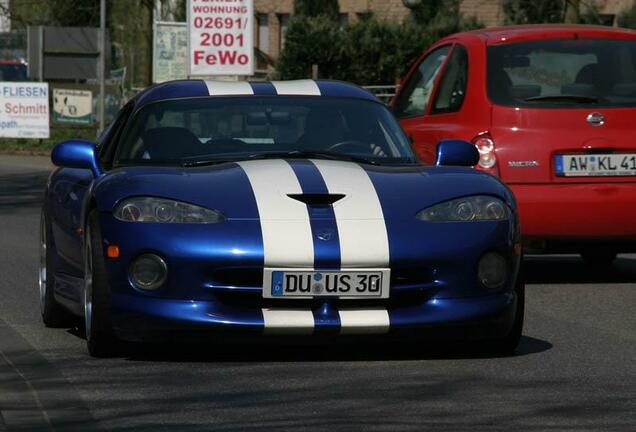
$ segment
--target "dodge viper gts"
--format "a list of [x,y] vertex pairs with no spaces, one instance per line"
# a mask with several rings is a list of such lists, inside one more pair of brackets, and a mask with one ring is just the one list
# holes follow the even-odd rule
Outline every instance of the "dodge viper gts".
[[495,176],[469,168],[480,159],[474,145],[461,141],[440,141],[434,165],[419,164],[405,135],[392,113],[370,93],[356,86],[339,82],[308,80],[260,83],[189,80],[164,83],[147,89],[126,104],[96,143],[73,139],[56,145],[51,156],[57,167],[47,183],[41,221],[39,281],[42,317],[46,326],[61,326],[72,315],[84,318],[88,352],[94,356],[109,356],[119,340],[134,342],[193,338],[207,344],[217,341],[327,340],[384,339],[422,343],[429,341],[465,341],[508,353],[515,349],[522,332],[525,287],[519,273],[521,254],[517,208],[511,191]]

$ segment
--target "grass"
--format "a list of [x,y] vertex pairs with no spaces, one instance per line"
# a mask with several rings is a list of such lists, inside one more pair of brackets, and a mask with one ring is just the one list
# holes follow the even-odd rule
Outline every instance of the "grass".
[[0,139],[0,154],[19,154],[42,155],[48,155],[53,147],[58,143],[70,139],[82,139],[95,141],[96,137],[96,128],[67,128],[51,127],[50,132],[50,138],[46,139],[1,138]]

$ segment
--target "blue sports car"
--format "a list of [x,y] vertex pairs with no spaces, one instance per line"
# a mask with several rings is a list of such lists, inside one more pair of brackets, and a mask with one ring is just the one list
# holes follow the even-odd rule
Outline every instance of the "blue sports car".
[[414,341],[459,340],[501,352],[512,352],[520,340],[524,310],[524,285],[519,273],[521,254],[516,203],[509,189],[493,176],[469,168],[479,160],[476,148],[467,142],[449,140],[438,143],[436,166],[418,164],[408,139],[387,107],[365,90],[347,83],[309,80],[253,83],[186,80],[165,83],[149,88],[127,103],[96,144],[76,139],[55,146],[51,157],[57,167],[47,184],[41,222],[40,292],[42,319],[47,326],[62,326],[72,314],[84,317],[88,352],[95,357],[111,355],[118,339],[135,342],[195,337],[199,341],[346,340],[376,338]]

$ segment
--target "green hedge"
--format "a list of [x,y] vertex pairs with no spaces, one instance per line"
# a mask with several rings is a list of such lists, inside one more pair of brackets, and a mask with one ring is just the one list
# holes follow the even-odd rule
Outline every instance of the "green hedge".
[[311,77],[312,65],[317,64],[319,78],[349,81],[364,85],[390,85],[403,76],[409,67],[423,52],[427,47],[440,38],[452,33],[482,27],[475,19],[463,20],[460,14],[445,15],[439,14],[425,25],[412,20],[400,23],[378,20],[373,16],[343,27],[328,16],[309,17],[300,15],[293,17],[286,32],[284,49],[275,65],[275,76],[279,79],[297,79]]

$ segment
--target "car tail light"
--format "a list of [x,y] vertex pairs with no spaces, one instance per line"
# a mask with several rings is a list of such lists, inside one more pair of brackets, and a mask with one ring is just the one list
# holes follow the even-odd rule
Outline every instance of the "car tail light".
[[495,153],[495,145],[493,140],[488,134],[483,134],[473,138],[473,143],[476,147],[479,153],[480,157],[479,161],[475,168],[477,168],[495,175],[499,175],[497,163],[497,159]]

